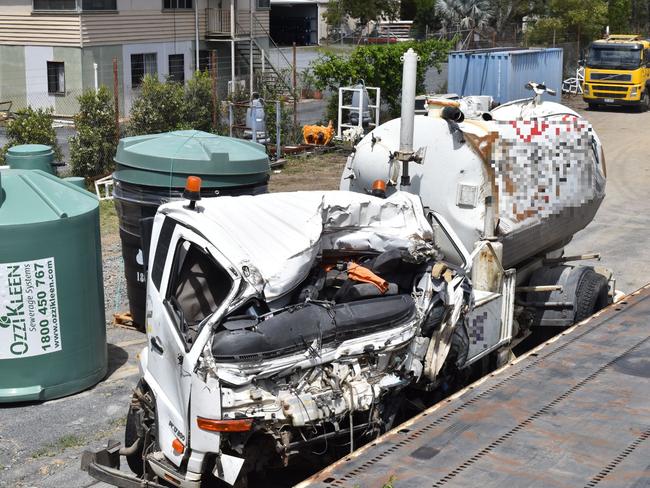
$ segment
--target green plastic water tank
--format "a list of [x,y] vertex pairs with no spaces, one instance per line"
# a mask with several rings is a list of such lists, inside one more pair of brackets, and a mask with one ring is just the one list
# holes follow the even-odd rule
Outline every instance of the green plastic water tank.
[[120,224],[120,233],[130,311],[135,325],[143,332],[145,324],[146,286],[140,239],[140,219],[154,216],[160,205],[175,199],[180,199],[188,176],[192,175],[202,177],[202,198],[224,195],[257,194],[267,192],[270,169],[269,161],[264,146],[249,141],[216,135],[200,131],[189,130],[125,138],[120,141],[115,157],[116,169],[113,175],[114,183],[114,200]]
[[94,195],[41,170],[0,170],[0,294],[0,402],[46,400],[71,394],[96,384],[107,372],[107,355],[99,224],[99,204]]
[[192,130],[165,133],[124,138],[119,143],[115,157],[116,169],[113,176],[115,180],[136,185],[164,188],[184,188],[187,176],[192,175],[201,176],[203,187],[218,188],[253,186],[267,183],[270,171],[268,157],[263,146],[253,142]]
[[85,182],[85,178],[76,176],[72,176],[63,178],[66,181],[80,188],[85,190],[86,189]]
[[54,167],[54,151],[50,146],[38,144],[27,144],[14,146],[8,149],[6,156],[6,164],[13,169],[27,169],[32,170],[36,169],[44,171],[50,174],[55,174]]

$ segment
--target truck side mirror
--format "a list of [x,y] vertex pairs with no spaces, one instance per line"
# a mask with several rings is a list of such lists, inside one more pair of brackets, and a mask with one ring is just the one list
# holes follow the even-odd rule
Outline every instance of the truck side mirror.
[[578,61],[578,66],[580,67],[584,67],[586,63],[585,59],[581,59],[579,60]]
[[140,242],[143,259],[143,266],[146,273],[148,271],[149,257],[149,253],[151,242],[152,231],[153,229],[154,217],[148,217],[140,220]]

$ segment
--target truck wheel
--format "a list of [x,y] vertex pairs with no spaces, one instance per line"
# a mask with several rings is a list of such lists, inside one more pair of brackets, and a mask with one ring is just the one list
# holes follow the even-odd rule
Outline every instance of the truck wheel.
[[[152,393],[142,379],[134,391],[127,416],[125,430],[125,447],[130,447],[140,438],[140,444],[134,452],[125,456],[130,469],[138,476],[144,475],[144,463],[143,456],[145,440],[155,443],[155,439],[150,435],[155,432],[156,425],[155,400]],[[149,435],[145,435],[148,431]]]
[[575,323],[579,322],[587,318],[608,305],[608,283],[605,277],[597,273],[593,269],[589,269],[583,275],[576,289],[576,306]]
[[646,87],[646,89],[643,93],[643,97],[641,100],[641,106],[639,107],[639,111],[642,112],[647,112],[650,108],[650,94],[648,94],[648,90]]

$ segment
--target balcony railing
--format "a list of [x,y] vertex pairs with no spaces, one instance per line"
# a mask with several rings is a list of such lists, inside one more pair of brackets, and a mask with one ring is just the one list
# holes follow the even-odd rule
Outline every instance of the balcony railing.
[[232,22],[232,15],[233,11],[230,9],[224,9],[206,8],[206,35],[211,36],[221,36],[236,37],[250,34],[250,11],[246,10],[235,10],[235,23]]

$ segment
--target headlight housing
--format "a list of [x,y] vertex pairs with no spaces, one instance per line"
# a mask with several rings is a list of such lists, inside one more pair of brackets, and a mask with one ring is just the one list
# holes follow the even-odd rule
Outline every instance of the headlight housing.
[[637,96],[638,94],[639,87],[635,86],[633,88],[632,86],[630,93],[630,97],[633,98]]

